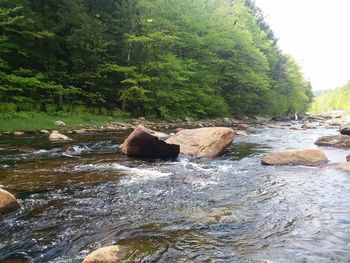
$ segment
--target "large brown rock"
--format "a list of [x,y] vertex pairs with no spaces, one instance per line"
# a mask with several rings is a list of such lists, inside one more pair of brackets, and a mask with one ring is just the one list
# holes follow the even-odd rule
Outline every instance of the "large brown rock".
[[98,249],[89,254],[83,261],[82,263],[127,263],[131,261],[123,260],[123,256],[125,256],[125,249],[120,246],[116,245],[114,246],[109,246]]
[[210,158],[215,157],[223,153],[231,144],[235,136],[233,129],[222,127],[213,127],[211,128],[185,129],[179,131],[173,136],[166,140],[167,143],[172,143],[180,145],[180,153],[187,154],[192,156],[201,157],[208,157]]
[[300,151],[294,151],[276,152],[265,155],[261,160],[262,165],[295,165],[316,166],[327,162],[327,157],[322,151],[318,150],[302,150]]
[[350,147],[350,136],[342,135],[335,135],[331,136],[323,136],[317,139],[315,143],[316,145],[323,146],[330,146],[335,147],[346,148]]
[[14,211],[20,208],[20,205],[14,196],[6,190],[0,189],[0,216]]
[[158,133],[152,130],[146,128],[142,125],[139,125],[127,138],[123,143],[122,152],[129,157],[157,158],[175,158],[179,155],[180,151],[179,145],[171,144],[165,142],[159,139]]

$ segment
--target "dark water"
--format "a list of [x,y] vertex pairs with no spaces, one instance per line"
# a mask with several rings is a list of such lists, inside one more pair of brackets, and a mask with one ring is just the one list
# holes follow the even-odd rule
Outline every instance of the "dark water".
[[[97,136],[80,135],[73,144],[75,148],[69,153],[75,158],[61,157],[63,144],[50,144],[45,136],[19,137],[0,137],[0,185],[15,194],[22,206],[20,210],[5,217],[0,221],[0,260],[21,259],[17,262],[81,262],[85,255],[100,247],[113,244],[127,245],[130,249],[130,258],[137,262],[350,262],[350,176],[331,167],[318,168],[302,167],[262,167],[259,161],[264,153],[276,150],[316,148],[313,143],[319,136],[337,133],[331,130],[318,130],[296,131],[285,129],[257,129],[248,136],[234,138],[235,142],[226,155],[214,160],[181,157],[173,161],[147,161],[128,159],[121,154],[118,147],[126,135],[114,133]],[[348,151],[344,150],[323,148],[332,163],[344,161]],[[21,153],[29,148],[37,149],[34,153]]]

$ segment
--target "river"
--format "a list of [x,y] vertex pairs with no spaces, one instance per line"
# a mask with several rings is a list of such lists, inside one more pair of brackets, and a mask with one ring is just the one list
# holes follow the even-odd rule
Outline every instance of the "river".
[[[318,129],[310,130],[291,130],[287,127],[252,129],[248,136],[237,136],[229,150],[224,156],[213,160],[184,157],[169,161],[156,161],[129,159],[120,153],[119,146],[125,137],[126,133],[109,133],[90,135],[75,135],[73,158],[61,156],[63,144],[50,143],[45,135],[29,135],[16,137],[0,136],[0,186],[13,193],[20,201],[22,209],[0,219],[0,260],[16,259],[20,262],[81,262],[87,254],[100,247],[115,244],[124,245],[130,247],[130,256],[136,262],[350,262],[350,175],[333,168],[331,164],[345,161],[345,156],[350,153],[346,150],[320,147],[330,160],[330,165],[321,168],[298,166],[265,167],[260,164],[262,154],[277,150],[317,148],[313,143],[319,136],[337,134],[335,130]],[[32,153],[23,153],[27,147],[37,149]]]

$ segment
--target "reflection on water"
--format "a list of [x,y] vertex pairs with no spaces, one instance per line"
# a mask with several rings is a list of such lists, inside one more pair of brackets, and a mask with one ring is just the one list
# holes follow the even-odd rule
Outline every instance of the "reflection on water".
[[[45,137],[35,136],[19,138],[2,137],[0,143],[0,184],[17,196],[22,206],[20,210],[5,217],[0,222],[0,262],[81,262],[86,254],[102,246],[117,244],[129,247],[128,257],[136,262],[347,262],[350,257],[350,176],[332,168],[296,167],[264,167],[260,165],[260,158],[264,153],[277,150],[315,148],[314,142],[319,136],[335,132],[327,130],[296,131],[280,129],[260,129],[247,136],[237,138],[227,154],[215,160],[181,157],[173,161],[146,161],[127,158],[121,154],[118,147],[126,134],[112,134],[76,137],[72,144],[50,144]],[[332,163],[344,161],[348,151],[339,149],[322,148]],[[63,151],[69,154],[62,156]]]

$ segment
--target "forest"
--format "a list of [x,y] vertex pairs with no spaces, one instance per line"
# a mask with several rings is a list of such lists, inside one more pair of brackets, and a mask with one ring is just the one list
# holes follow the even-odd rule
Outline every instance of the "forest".
[[324,93],[317,97],[315,99],[312,105],[311,109],[312,113],[319,114],[325,113],[336,110],[344,110],[347,114],[350,110],[350,103],[349,105],[350,97],[350,82],[349,82],[343,86],[337,88],[333,90],[329,90],[324,92]]
[[17,112],[66,112],[70,113],[91,112],[98,114],[107,114],[111,112],[120,112],[135,116],[169,119],[176,117],[208,118],[217,116],[260,115],[274,116],[306,111],[312,100],[311,84],[304,79],[297,62],[278,47],[278,39],[264,19],[262,12],[252,0],[0,0],[0,113]]

